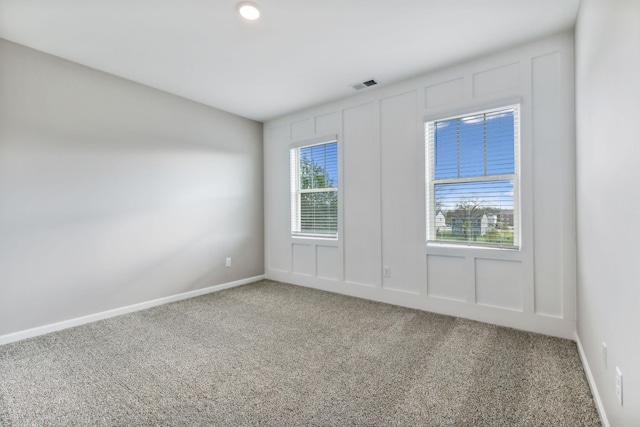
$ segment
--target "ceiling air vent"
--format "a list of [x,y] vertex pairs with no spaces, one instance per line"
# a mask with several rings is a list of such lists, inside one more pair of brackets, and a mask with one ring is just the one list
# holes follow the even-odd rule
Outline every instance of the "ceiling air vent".
[[360,90],[378,84],[375,80],[371,79],[360,83],[358,83],[351,85],[355,90]]

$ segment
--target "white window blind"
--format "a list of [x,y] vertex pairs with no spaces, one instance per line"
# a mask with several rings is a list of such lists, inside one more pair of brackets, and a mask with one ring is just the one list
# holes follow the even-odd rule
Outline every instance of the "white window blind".
[[426,122],[426,142],[427,240],[431,242],[488,246],[506,248],[517,248],[520,244],[519,221],[519,104],[507,107],[439,120]]
[[293,235],[319,237],[336,238],[338,231],[338,158],[337,141],[290,149],[291,179],[291,231]]

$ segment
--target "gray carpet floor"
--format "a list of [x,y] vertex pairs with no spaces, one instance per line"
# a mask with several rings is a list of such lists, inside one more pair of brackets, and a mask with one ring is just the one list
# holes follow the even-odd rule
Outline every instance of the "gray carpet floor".
[[600,423],[574,342],[270,281],[260,282],[113,318],[0,347],[0,426],[184,425],[251,426],[594,426]]

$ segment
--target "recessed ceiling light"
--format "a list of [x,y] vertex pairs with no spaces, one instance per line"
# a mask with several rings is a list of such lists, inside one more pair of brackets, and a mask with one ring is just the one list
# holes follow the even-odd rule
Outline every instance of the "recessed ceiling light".
[[238,10],[240,14],[244,19],[251,20],[257,20],[260,16],[260,12],[256,5],[252,3],[245,2],[238,4]]

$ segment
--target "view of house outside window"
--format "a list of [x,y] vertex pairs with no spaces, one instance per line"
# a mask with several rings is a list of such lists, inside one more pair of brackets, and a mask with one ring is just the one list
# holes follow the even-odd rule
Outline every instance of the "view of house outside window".
[[461,116],[426,122],[427,234],[427,240],[433,242],[455,243],[510,248],[519,247],[518,195],[519,183],[519,105]]

